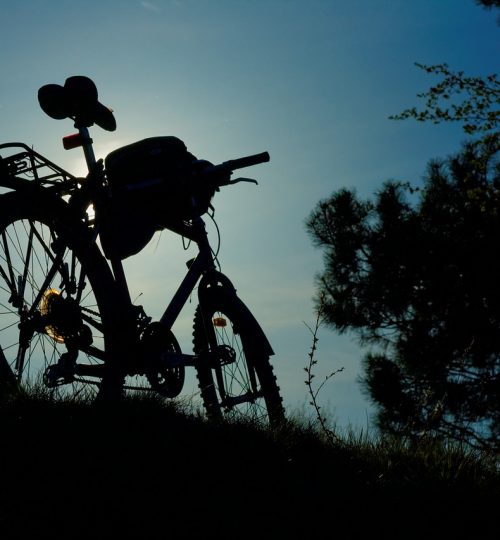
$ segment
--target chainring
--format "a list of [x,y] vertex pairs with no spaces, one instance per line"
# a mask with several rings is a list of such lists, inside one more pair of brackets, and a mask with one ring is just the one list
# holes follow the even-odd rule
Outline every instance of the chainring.
[[184,385],[185,375],[185,366],[165,367],[161,360],[162,355],[166,353],[181,353],[180,347],[174,335],[170,330],[166,330],[162,324],[158,322],[152,322],[145,329],[141,337],[141,347],[144,358],[145,373],[152,389],[164,397],[171,398],[177,397],[180,393]]

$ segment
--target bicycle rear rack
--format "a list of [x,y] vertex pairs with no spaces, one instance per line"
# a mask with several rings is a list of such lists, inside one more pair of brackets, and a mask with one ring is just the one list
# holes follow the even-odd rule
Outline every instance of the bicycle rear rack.
[[[28,182],[45,187],[50,187],[62,195],[70,192],[71,188],[75,187],[77,183],[77,179],[72,175],[57,165],[35,151],[23,143],[14,142],[8,143],[0,144],[0,186],[12,189],[16,189]],[[3,149],[7,151],[7,155],[4,155]]]

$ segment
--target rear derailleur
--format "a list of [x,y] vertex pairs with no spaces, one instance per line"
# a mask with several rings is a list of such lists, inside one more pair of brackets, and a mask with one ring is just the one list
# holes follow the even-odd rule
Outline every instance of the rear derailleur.
[[73,350],[65,352],[61,355],[57,363],[52,365],[48,366],[43,375],[43,383],[49,388],[53,388],[73,382],[75,375],[76,361],[78,357],[78,350]]
[[79,350],[86,350],[92,343],[92,336],[90,328],[86,325],[82,325],[77,335],[69,336],[65,336],[63,341],[68,349],[67,352],[62,353],[57,363],[47,367],[43,375],[43,382],[47,387],[52,388],[73,382],[75,378],[77,367],[77,359],[79,354]]

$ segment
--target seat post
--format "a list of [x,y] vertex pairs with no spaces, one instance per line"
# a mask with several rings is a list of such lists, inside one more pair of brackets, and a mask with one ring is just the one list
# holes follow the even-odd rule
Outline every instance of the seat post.
[[96,162],[96,160],[92,144],[93,144],[93,140],[91,139],[89,131],[86,126],[76,126],[78,128],[82,142],[82,145],[87,166],[89,173],[93,172]]

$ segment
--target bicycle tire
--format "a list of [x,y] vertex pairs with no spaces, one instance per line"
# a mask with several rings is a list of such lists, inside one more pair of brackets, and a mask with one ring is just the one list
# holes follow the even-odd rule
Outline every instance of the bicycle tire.
[[[285,418],[282,400],[268,352],[259,346],[262,331],[244,303],[233,293],[224,290],[220,287],[213,287],[205,292],[203,305],[198,305],[195,313],[193,331],[193,349],[199,360],[195,366],[202,400],[208,416],[214,420],[225,419],[246,420],[260,424],[280,425]],[[228,347],[218,350],[234,350],[234,357],[226,363],[216,351],[219,346]]]
[[104,366],[109,358],[110,340],[110,329],[116,313],[112,274],[97,246],[89,241],[89,230],[85,225],[70,214],[67,203],[41,189],[8,192],[0,196],[0,389],[7,386],[12,390],[47,391],[51,397],[68,398],[83,394],[85,400],[96,396],[102,383],[100,376],[68,376],[57,379],[56,374],[61,373],[62,355],[70,350],[78,355],[78,361],[90,366]]

